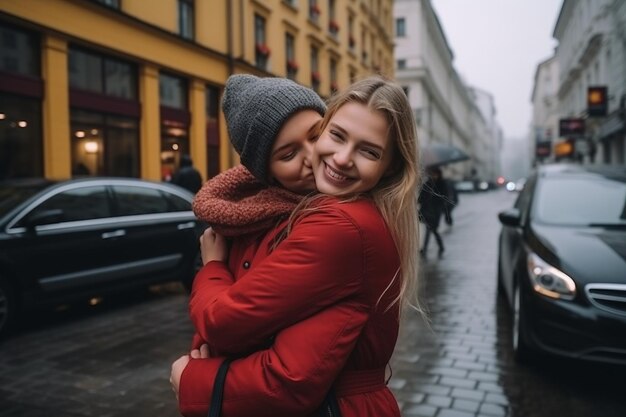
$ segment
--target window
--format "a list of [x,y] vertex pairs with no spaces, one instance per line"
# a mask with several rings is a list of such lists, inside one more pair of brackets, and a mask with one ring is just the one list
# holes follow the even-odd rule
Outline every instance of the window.
[[315,46],[311,46],[310,52],[311,72],[311,81],[312,87],[314,91],[318,92],[320,85],[321,81],[321,77],[319,71],[319,61],[318,63],[319,49]]
[[353,33],[354,31],[354,17],[355,16],[351,15],[348,18],[348,32],[347,30],[348,36],[348,45],[350,49],[354,49],[356,45],[356,41]]
[[68,56],[68,64],[70,91],[71,162],[73,176],[101,175],[127,177],[139,177],[139,128],[140,106],[138,98],[138,76],[136,66],[132,63],[92,51],[70,46]]
[[188,211],[192,210],[191,205],[188,201],[174,194],[164,192],[165,197],[167,198],[170,209],[170,211],[174,211],[179,212]]
[[396,21],[396,37],[405,37],[406,35],[406,25],[405,18],[397,18]]
[[179,35],[184,38],[190,40],[194,39],[194,9],[193,0],[178,0],[179,31]]
[[333,36],[337,36],[339,31],[340,27],[336,19],[335,12],[335,0],[328,0],[329,22],[329,28],[328,26],[329,31]]
[[318,0],[309,0],[309,19],[314,22],[318,24],[320,13],[321,15],[321,10],[318,4]]
[[188,90],[187,81],[182,78],[171,74],[161,73],[160,78],[161,148],[161,158],[162,180],[169,181],[174,172],[178,169],[180,155],[186,154],[190,154],[189,143],[189,128],[191,116],[188,110]]
[[[63,215],[61,222],[83,221],[111,217],[110,205],[105,186],[90,186],[71,189],[57,194],[42,203],[34,209],[20,222],[20,227],[28,221],[28,219],[37,214],[50,210],[63,210]],[[55,218],[47,224],[59,222]]]
[[85,176],[89,175],[100,176],[139,177],[139,131],[137,119],[77,109],[72,109],[70,114],[72,140],[71,144],[72,170],[73,176]]
[[207,170],[208,178],[211,178],[220,173],[220,144],[218,120],[219,108],[219,91],[218,87],[208,86],[206,88],[206,100],[207,132]]
[[41,137],[42,128],[41,113],[41,99],[10,94],[0,91],[0,180],[9,178],[30,177],[43,177],[43,145]]
[[0,71],[40,78],[40,50],[38,37],[33,34],[0,23]]
[[338,89],[337,74],[337,61],[335,58],[331,58],[329,62],[330,78],[330,85],[331,93],[332,93],[336,92],[339,88]]
[[289,33],[286,33],[285,38],[286,64],[286,68],[287,78],[294,80],[296,79],[296,75],[299,67],[297,62],[295,58],[295,39],[293,35]]
[[74,47],[70,47],[69,54],[69,82],[71,88],[88,92],[102,94],[108,96],[131,100],[137,100],[138,96],[137,91],[137,72],[136,68],[133,64],[111,57],[80,49]]
[[255,62],[256,66],[260,69],[267,70],[268,59],[270,54],[270,50],[266,42],[266,19],[256,13],[254,17],[255,37]]
[[397,68],[400,69],[405,69],[406,67],[406,60],[404,59],[401,59],[397,60]]
[[160,102],[161,106],[165,106],[177,109],[187,109],[187,92],[185,80],[179,77],[161,73],[159,77],[159,88]]
[[113,188],[115,195],[115,216],[126,216],[161,213],[169,212],[169,207],[168,200],[163,196],[159,190],[145,187],[129,186],[114,185]]

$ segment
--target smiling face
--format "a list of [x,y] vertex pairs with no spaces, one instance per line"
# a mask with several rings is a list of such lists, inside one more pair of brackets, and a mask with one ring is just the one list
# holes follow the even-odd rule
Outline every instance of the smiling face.
[[369,191],[377,185],[380,180],[390,167],[393,157],[393,144],[389,135],[389,126],[383,113],[370,109],[366,105],[355,102],[348,102],[338,109],[332,117],[316,143],[313,158],[313,170],[318,191],[328,195],[342,196]]
[[290,117],[280,130],[274,143],[271,153],[269,167],[270,179],[275,181],[290,191],[301,194],[305,194],[316,189],[311,163],[313,143],[316,138],[316,127],[322,118],[318,112],[313,110],[302,110]]

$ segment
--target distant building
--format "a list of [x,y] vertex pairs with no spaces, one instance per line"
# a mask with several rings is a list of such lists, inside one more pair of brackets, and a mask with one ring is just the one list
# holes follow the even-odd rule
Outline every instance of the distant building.
[[[559,63],[559,83],[557,91],[559,119],[569,119],[568,123],[561,124],[560,134],[554,148],[556,159],[566,155],[573,160],[622,165],[626,164],[626,3],[622,0],[598,0],[592,1],[564,0],[555,27],[553,35],[559,42],[554,59]],[[568,128],[573,126],[581,129]]]
[[378,72],[393,76],[393,41],[392,0],[362,1],[278,0],[35,0],[20,1],[0,0],[0,178],[28,177],[69,178],[74,171],[94,175],[130,176],[156,180],[165,178],[176,169],[181,154],[189,153],[205,179],[238,162],[230,146],[221,113],[220,99],[226,79],[232,73],[252,73],[262,76],[284,76],[311,87],[325,97],[359,77]]
[[472,178],[494,181],[499,173],[499,149],[501,145],[502,133],[495,120],[495,108],[492,98],[484,113],[479,107],[484,105],[486,92],[475,90],[476,94],[465,84],[453,66],[453,53],[448,44],[444,31],[432,6],[430,0],[398,0],[394,1],[396,78],[404,88],[413,109],[417,123],[419,142],[424,145],[435,142],[453,145],[463,150],[472,157],[470,161],[452,164],[446,167],[446,176],[457,179]]
[[476,87],[468,87],[469,91],[481,115],[484,122],[479,124],[479,128],[484,129],[483,133],[476,136],[474,142],[474,154],[478,163],[475,164],[478,177],[485,180],[494,181],[501,173],[501,160],[503,145],[503,133],[501,128],[497,119],[497,112],[494,98],[492,94]]
[[531,99],[533,108],[532,115],[532,131],[529,146],[530,153],[533,157],[532,160],[536,162],[543,162],[554,161],[554,146],[559,138],[559,102],[558,98],[559,78],[559,71],[558,60],[553,56],[539,64],[535,73],[534,84]]

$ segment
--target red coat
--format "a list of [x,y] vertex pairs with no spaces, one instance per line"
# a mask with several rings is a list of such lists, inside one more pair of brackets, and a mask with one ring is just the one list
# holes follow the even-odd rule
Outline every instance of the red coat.
[[[331,387],[337,392],[342,415],[346,417],[396,417],[400,415],[396,400],[385,384],[384,372],[395,347],[399,326],[397,304],[387,309],[399,291],[399,258],[394,242],[379,212],[371,202],[363,200],[347,203],[328,198],[324,208],[306,216],[295,225],[288,238],[270,253],[267,249],[275,233],[268,234],[250,262],[254,267],[236,281],[223,262],[210,262],[196,276],[190,302],[190,314],[197,329],[203,329],[213,352],[239,354],[257,349],[275,336],[271,346],[234,361],[227,376],[222,417],[265,416],[307,416],[313,414]],[[214,378],[222,358],[191,359],[182,376],[179,394],[179,407],[184,416],[206,416]]]

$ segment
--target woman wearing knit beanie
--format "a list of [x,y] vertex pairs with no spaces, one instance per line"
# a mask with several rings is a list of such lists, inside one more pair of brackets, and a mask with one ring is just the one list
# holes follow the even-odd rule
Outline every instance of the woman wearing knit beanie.
[[330,402],[329,415],[395,417],[401,415],[396,400],[386,385],[385,371],[398,337],[400,311],[416,297],[414,289],[417,273],[417,225],[416,192],[419,181],[416,132],[411,110],[403,90],[396,84],[378,77],[372,77],[354,84],[335,96],[323,121],[313,156],[313,170],[318,190],[337,198],[321,194],[306,199],[291,218],[269,232],[257,244],[254,256],[240,265],[225,265],[222,239],[211,232],[205,233],[205,243],[214,248],[206,253],[206,264],[196,278],[190,301],[190,313],[196,327],[208,345],[178,359],[172,366],[172,385],[178,395],[180,411],[186,416],[206,415],[214,387],[215,376],[225,357],[237,358],[230,364],[223,392],[223,416],[313,416],[329,390],[336,395],[337,403]]

